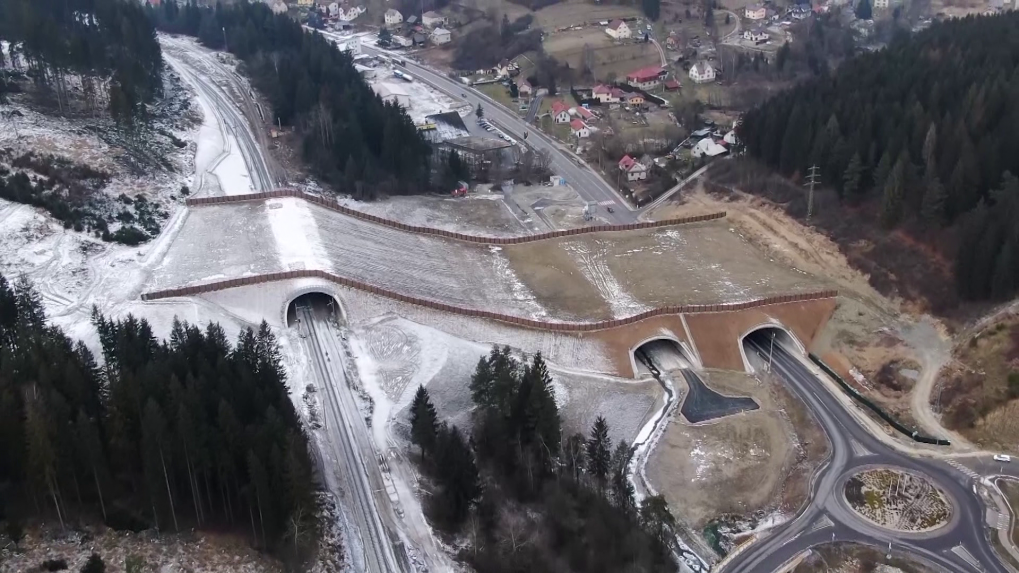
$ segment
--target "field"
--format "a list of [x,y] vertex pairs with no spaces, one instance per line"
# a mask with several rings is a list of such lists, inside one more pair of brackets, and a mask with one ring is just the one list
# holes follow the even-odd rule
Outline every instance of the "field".
[[549,32],[557,28],[588,24],[595,25],[602,21],[620,18],[639,17],[643,14],[635,7],[612,5],[601,5],[575,0],[573,0],[545,7],[533,13],[536,21],[536,25]]
[[648,66],[660,64],[659,54],[652,44],[632,40],[616,41],[606,34],[603,26],[594,26],[582,29],[559,32],[548,35],[543,44],[545,51],[558,60],[569,64],[572,69],[582,69],[585,49],[590,50],[592,70],[596,80],[606,81],[611,78],[623,78],[629,72]]
[[742,373],[707,371],[704,379],[714,390],[731,395],[752,396],[760,405],[760,409],[719,419],[714,422],[695,426],[674,417],[648,462],[647,474],[653,484],[667,499],[687,526],[699,530],[720,517],[748,518],[765,514],[783,516],[794,514],[805,499],[807,478],[824,454],[827,446],[822,433],[802,404],[773,380],[758,381]]
[[931,402],[938,400],[944,409],[944,418],[946,425],[961,432],[965,437],[981,445],[1002,448],[1015,453],[1015,445],[1019,440],[1019,368],[1016,364],[1019,357],[1019,314],[1008,312],[974,332],[967,332],[960,336],[952,353],[954,361],[940,373],[939,384],[942,388],[940,397],[935,393]]

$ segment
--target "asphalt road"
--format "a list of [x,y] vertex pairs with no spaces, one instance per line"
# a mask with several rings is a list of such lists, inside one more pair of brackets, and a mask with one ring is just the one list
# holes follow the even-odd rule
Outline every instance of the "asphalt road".
[[344,479],[345,504],[353,514],[363,550],[363,572],[368,573],[390,573],[404,570],[395,556],[390,529],[382,522],[386,515],[379,511],[378,500],[372,492],[383,491],[376,456],[367,436],[367,428],[359,413],[341,364],[343,350],[338,342],[340,337],[324,310],[304,304],[297,309],[300,331],[303,335],[311,360],[317,387],[321,390],[325,425],[337,457],[334,468]]
[[[487,118],[516,140],[523,141],[536,150],[548,150],[552,158],[552,169],[555,174],[565,178],[584,200],[599,203],[602,207],[613,206],[614,212],[600,211],[598,215],[614,224],[625,224],[635,222],[638,214],[618,193],[619,192],[571,153],[562,149],[559,144],[537,129],[527,124],[516,112],[501,105],[484,94],[429,68],[415,62],[402,55],[406,62],[406,68],[415,79],[423,81],[457,100],[466,102],[475,107],[482,104]],[[364,53],[375,55],[388,53],[365,44],[361,46]],[[525,141],[524,133],[528,134]]]
[[[773,370],[807,406],[820,424],[832,446],[830,458],[815,475],[811,485],[811,501],[797,516],[736,556],[724,568],[724,572],[773,572],[801,552],[817,544],[835,541],[857,542],[886,549],[890,546],[893,552],[904,553],[952,573],[974,572],[1003,573],[1007,571],[990,545],[985,530],[985,507],[974,490],[974,478],[943,462],[910,457],[890,448],[863,428],[809,369],[783,347],[775,345]],[[953,516],[947,525],[933,532],[917,534],[888,531],[866,522],[847,506],[842,493],[846,481],[856,472],[873,465],[903,468],[928,477],[949,496],[953,505]],[[752,349],[767,360],[768,351],[763,342],[750,342]]]
[[[257,107],[241,78],[234,71],[218,61],[215,56],[180,39],[161,35],[164,56],[173,69],[195,88],[214,109],[219,121],[236,140],[250,177],[252,191],[267,191],[282,185],[285,177],[279,169],[272,168],[262,152],[268,145],[265,134],[260,131],[256,134],[250,126],[263,124],[257,111]],[[234,92],[233,97],[227,91]]]

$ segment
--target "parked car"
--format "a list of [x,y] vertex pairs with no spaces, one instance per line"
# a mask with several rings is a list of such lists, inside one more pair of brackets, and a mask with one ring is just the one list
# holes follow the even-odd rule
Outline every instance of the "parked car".
[[992,457],[995,461],[1007,463],[1011,461],[1011,457],[1009,455],[1001,454],[996,454]]

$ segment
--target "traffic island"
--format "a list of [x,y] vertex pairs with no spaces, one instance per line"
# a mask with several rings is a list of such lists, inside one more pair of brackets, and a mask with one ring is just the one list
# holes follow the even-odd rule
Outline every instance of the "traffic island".
[[944,492],[925,477],[899,469],[875,468],[862,471],[850,477],[845,483],[844,494],[847,504],[860,516],[869,522],[880,527],[898,532],[915,533],[926,533],[942,528],[950,522],[952,507],[948,497]]

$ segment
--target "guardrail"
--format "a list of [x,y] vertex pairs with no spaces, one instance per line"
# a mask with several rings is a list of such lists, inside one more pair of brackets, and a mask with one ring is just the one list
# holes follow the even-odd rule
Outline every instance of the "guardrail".
[[650,222],[642,222],[623,225],[599,225],[574,229],[553,231],[534,235],[511,237],[490,237],[471,235],[426,227],[409,225],[362,212],[340,205],[333,199],[309,194],[296,189],[285,188],[271,191],[227,196],[188,198],[184,203],[189,207],[195,207],[257,201],[278,198],[298,198],[353,218],[407,232],[434,236],[472,243],[490,245],[508,245],[526,243],[555,238],[593,233],[627,231],[672,226],[720,219],[726,217],[726,212],[722,212]]
[[697,313],[735,311],[777,304],[835,298],[839,292],[835,290],[767,297],[747,302],[698,305],[685,305],[661,307],[623,318],[590,323],[541,321],[483,310],[472,309],[405,295],[356,280],[342,277],[326,271],[305,269],[257,275],[178,288],[145,293],[140,297],[145,301],[184,296],[190,296],[244,286],[302,278],[319,278],[350,288],[398,301],[462,316],[488,319],[536,330],[559,332],[592,332],[632,324],[655,316]]
[[893,428],[917,442],[945,446],[951,445],[950,441],[946,439],[933,437],[920,434],[917,430],[907,427],[882,409],[881,407],[863,395],[849,384],[827,364],[811,352],[808,357],[816,364],[830,377],[837,382],[842,389],[854,399],[868,408]]

